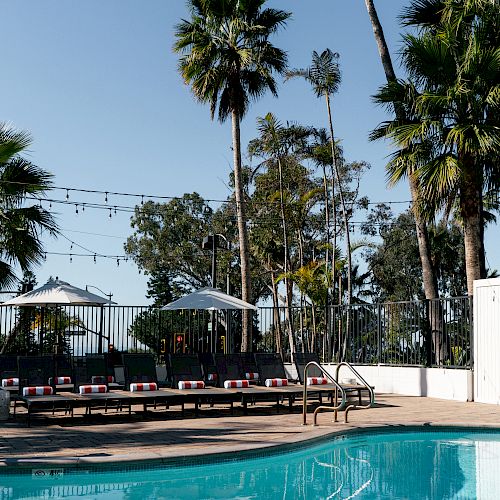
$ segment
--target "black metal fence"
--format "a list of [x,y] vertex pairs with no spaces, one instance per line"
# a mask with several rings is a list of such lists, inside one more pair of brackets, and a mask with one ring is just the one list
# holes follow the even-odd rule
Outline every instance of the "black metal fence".
[[[311,307],[273,308],[262,307],[255,313],[253,327],[254,351],[277,351],[282,353],[285,360],[291,360],[291,351],[318,352],[325,363],[343,360],[358,364],[375,364],[433,366],[470,368],[472,364],[472,302],[470,296],[426,301],[399,302],[316,308]],[[67,352],[76,356],[109,351],[152,352],[159,357],[170,352],[237,352],[241,344],[241,311],[217,312],[213,326],[210,311],[162,311],[152,307],[112,306],[62,306],[47,308],[0,306],[0,353],[36,354],[43,352]]]

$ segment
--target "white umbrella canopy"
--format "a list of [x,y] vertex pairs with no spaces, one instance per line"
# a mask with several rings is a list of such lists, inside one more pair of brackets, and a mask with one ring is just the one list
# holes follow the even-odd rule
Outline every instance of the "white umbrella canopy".
[[56,278],[56,280],[51,279],[44,285],[36,289],[4,302],[3,305],[24,306],[37,306],[46,307],[52,305],[94,305],[115,304],[115,302],[69,284]]
[[205,287],[168,304],[162,307],[162,310],[179,310],[183,309],[200,310],[241,310],[246,309],[257,310],[256,306],[227,294],[218,289],[209,287]]

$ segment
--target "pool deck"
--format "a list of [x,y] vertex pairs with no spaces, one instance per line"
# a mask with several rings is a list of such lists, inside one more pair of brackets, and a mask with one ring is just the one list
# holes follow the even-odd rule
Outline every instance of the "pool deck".
[[[88,422],[79,414],[72,423],[69,417],[43,415],[34,417],[32,428],[27,428],[21,410],[18,421],[0,422],[0,474],[3,467],[66,466],[93,466],[98,463],[123,462],[137,462],[155,460],[168,462],[181,457],[185,460],[195,455],[230,453],[301,442],[337,433],[351,432],[372,427],[392,427],[416,425],[438,426],[445,425],[500,427],[500,406],[450,401],[431,398],[388,395],[376,395],[376,407],[366,410],[350,411],[348,424],[343,423],[344,413],[339,413],[339,422],[333,423],[333,413],[320,413],[317,427],[302,425],[301,405],[296,403],[293,414],[284,409],[277,415],[276,409],[260,404],[249,408],[249,414],[245,416],[237,409],[232,417],[227,409],[205,407],[197,418],[188,409],[182,419],[178,410],[155,411],[147,416],[115,413],[94,417]],[[307,419],[312,424],[312,412]]]

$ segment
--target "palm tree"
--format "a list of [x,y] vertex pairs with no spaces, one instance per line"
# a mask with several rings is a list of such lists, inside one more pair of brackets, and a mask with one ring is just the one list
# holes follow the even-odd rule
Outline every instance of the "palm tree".
[[[417,207],[419,203],[419,193],[416,179],[412,175],[408,175],[409,186],[412,199],[420,259],[421,260],[424,291],[426,299],[431,300],[438,298],[438,288],[436,274],[432,264],[429,238],[426,224]],[[397,81],[389,49],[386,42],[382,26],[379,19],[373,0],[365,0],[365,2],[372,26],[380,57],[388,84]],[[404,114],[402,106],[396,106],[395,111],[398,120],[404,120]]]
[[39,264],[44,254],[44,249],[41,239],[41,233],[44,229],[51,235],[55,235],[59,231],[52,215],[38,204],[26,205],[26,201],[42,197],[45,191],[50,188],[52,175],[28,161],[20,155],[31,143],[31,138],[28,133],[16,130],[4,123],[0,123],[0,281],[0,287],[10,286],[17,280],[14,268],[17,264],[23,272],[28,271],[35,265]]
[[[409,82],[392,82],[381,89],[375,99],[382,104],[396,103],[407,111],[404,121],[386,122],[376,131],[376,135],[390,138],[408,154],[402,156],[397,154],[389,166],[391,178],[396,181],[407,175],[414,175],[426,202],[436,211],[447,208],[454,198],[459,201],[459,215],[463,226],[468,292],[473,294],[473,280],[485,277],[482,196],[486,186],[498,190],[500,182],[499,167],[500,137],[499,110],[500,104],[498,79],[500,10],[497,3],[480,0],[468,0],[461,5],[449,0],[414,0],[402,18],[407,25],[419,28],[418,35],[408,35],[404,37],[403,62],[410,78]],[[411,164],[416,170],[409,171],[408,155],[412,158]]]
[[[235,194],[239,239],[242,288],[242,300],[251,301],[251,285],[249,261],[249,253],[241,159],[240,122],[247,110],[251,100],[256,100],[269,90],[276,96],[277,90],[273,73],[281,74],[285,71],[287,62],[286,53],[272,45],[269,40],[270,36],[285,24],[290,14],[279,9],[263,8],[265,0],[189,0],[191,20],[183,20],[176,27],[174,51],[182,53],[178,67],[186,84],[190,85],[196,99],[203,103],[209,103],[212,119],[218,110],[218,119],[222,122],[231,116]],[[243,317],[242,352],[252,351],[251,315],[245,311]]]
[[[351,274],[352,264],[350,246],[350,237],[347,210],[340,178],[340,160],[335,142],[332,119],[331,104],[331,96],[338,91],[341,79],[340,71],[337,60],[340,56],[336,53],[333,53],[329,48],[319,54],[314,50],[312,56],[312,63],[309,68],[301,69],[296,69],[286,72],[287,78],[301,77],[310,83],[317,97],[325,99],[327,109],[333,172],[332,179],[333,219],[336,220],[335,209],[335,183],[337,184],[344,223],[344,227],[346,242],[346,251],[348,263],[348,279],[347,304],[351,304],[352,293]],[[336,245],[336,230],[333,235],[333,249]],[[332,261],[332,269],[335,270],[335,263]]]

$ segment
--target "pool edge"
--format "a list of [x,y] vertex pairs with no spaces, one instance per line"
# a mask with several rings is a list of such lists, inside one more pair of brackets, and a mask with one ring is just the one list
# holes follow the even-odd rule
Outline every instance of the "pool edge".
[[448,423],[444,424],[436,423],[403,423],[379,424],[356,426],[335,430],[322,425],[312,429],[314,436],[305,434],[297,440],[297,436],[277,442],[273,442],[262,445],[239,449],[229,446],[212,453],[202,453],[198,450],[189,450],[185,453],[147,453],[93,457],[11,458],[0,459],[0,475],[23,474],[29,474],[35,469],[63,469],[68,472],[75,471],[89,470],[95,472],[102,472],[140,468],[177,467],[204,465],[216,462],[233,462],[241,460],[282,454],[318,444],[329,438],[341,439],[364,434],[380,434],[398,432],[445,430],[445,431],[464,430],[473,433],[500,431],[500,424],[478,424]]

